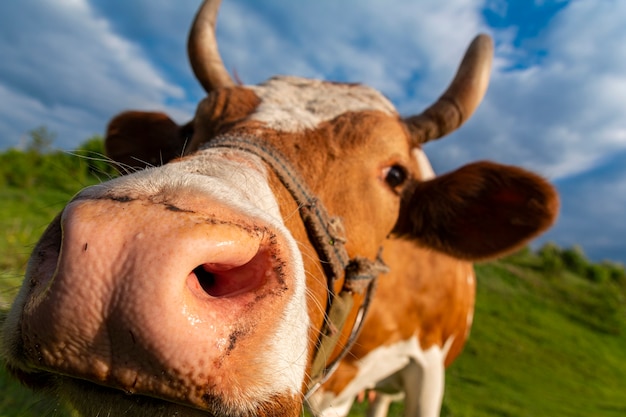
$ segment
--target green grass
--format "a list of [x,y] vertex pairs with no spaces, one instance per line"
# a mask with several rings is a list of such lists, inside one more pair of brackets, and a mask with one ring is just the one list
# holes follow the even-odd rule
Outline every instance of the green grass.
[[[471,338],[464,352],[447,372],[446,391],[442,416],[451,417],[526,417],[621,417],[626,415],[626,321],[625,290],[614,282],[597,283],[564,269],[549,274],[545,272],[540,257],[531,253],[525,253],[499,261],[477,266],[478,280],[477,306]],[[71,191],[61,191],[35,187],[28,190],[0,187],[0,298],[0,309],[6,310],[19,285],[30,250],[48,223],[72,195]],[[4,370],[0,370],[0,417],[71,416],[53,399],[42,400],[11,380]],[[402,404],[392,406],[391,416],[401,415]],[[358,404],[351,415],[364,415],[364,405]]]
[[72,196],[73,192],[43,188],[35,188],[27,191],[9,187],[1,187],[0,192],[0,230],[2,234],[0,238],[0,308],[6,308],[8,303],[21,283],[24,269],[30,253],[35,243],[53,217],[60,211],[63,206]]
[[478,266],[478,293],[475,320],[471,338],[462,356],[448,371],[445,416],[626,416],[626,316],[623,304],[616,310],[622,321],[616,324],[608,313],[610,323],[602,328],[590,308],[598,292],[589,282],[566,272],[557,277],[548,277],[527,267],[519,267],[506,261]]
[[[52,219],[72,196],[73,192],[42,188],[36,188],[24,190],[3,186],[0,190],[0,229],[2,233],[0,237],[0,310],[7,310],[21,283],[25,266],[34,244]],[[24,417],[61,416],[70,414],[62,414],[61,409],[55,401],[37,396],[11,379],[2,367],[0,373],[0,417]]]
[[0,373],[0,417],[75,417],[53,398],[45,398],[41,396],[34,396],[32,392],[21,386],[11,379],[3,369]]

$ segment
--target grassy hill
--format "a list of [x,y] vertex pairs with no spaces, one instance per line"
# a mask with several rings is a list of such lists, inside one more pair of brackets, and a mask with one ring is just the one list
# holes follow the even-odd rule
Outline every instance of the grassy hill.
[[534,264],[540,263],[538,257],[527,256],[520,259],[513,258],[478,267],[478,294],[475,323],[470,341],[459,361],[452,365],[447,377],[446,412],[442,415],[455,416],[626,416],[626,313],[623,292],[607,283],[596,283],[566,271],[551,275],[546,274]]
[[[591,264],[577,248],[564,250],[548,245],[536,253],[526,250],[500,261],[478,265],[478,296],[472,336],[464,352],[448,371],[442,416],[483,417],[492,416],[531,417],[621,417],[626,415],[626,276],[621,266],[610,264]],[[75,191],[98,180],[83,167],[75,174],[67,175],[69,164],[46,160],[53,170],[65,173],[65,180],[52,187],[49,171],[41,171],[47,180],[35,176],[26,184],[14,184],[0,175],[0,310],[6,310],[19,285],[30,249],[46,225]],[[70,416],[54,399],[42,400],[12,381],[4,370],[0,370],[0,417]],[[353,415],[363,415],[363,405],[356,405]],[[392,407],[392,415],[400,415],[402,404]]]

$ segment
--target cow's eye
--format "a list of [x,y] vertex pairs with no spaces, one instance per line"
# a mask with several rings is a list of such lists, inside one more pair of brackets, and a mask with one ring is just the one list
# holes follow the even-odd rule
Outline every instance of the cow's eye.
[[408,178],[408,174],[406,170],[403,166],[399,165],[394,165],[385,169],[384,174],[384,179],[387,184],[392,188],[396,188],[404,184]]

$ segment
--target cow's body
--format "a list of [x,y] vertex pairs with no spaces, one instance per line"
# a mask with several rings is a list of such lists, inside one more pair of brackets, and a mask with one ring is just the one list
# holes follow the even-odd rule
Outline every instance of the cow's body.
[[371,415],[385,416],[390,398],[405,398],[405,416],[438,416],[444,389],[444,370],[459,354],[468,336],[472,321],[475,292],[475,278],[472,264],[446,255],[417,247],[411,241],[391,240],[384,245],[385,260],[390,266],[390,272],[379,279],[376,295],[360,335],[350,352],[328,382],[312,396],[311,402],[316,414],[326,416],[347,415],[356,394],[366,389],[377,390],[376,399],[371,405]]
[[[217,53],[213,32],[217,3],[204,4],[191,31],[189,49],[193,68],[208,94],[190,123],[178,127],[162,114],[123,113],[110,123],[106,144],[109,155],[122,164],[163,160],[165,166],[147,169],[81,191],[49,226],[31,255],[24,284],[3,327],[3,351],[9,370],[28,386],[56,391],[84,415],[177,416],[299,416],[304,395],[324,373],[310,374],[319,357],[326,366],[339,358],[339,351],[327,357],[318,355],[326,341],[338,337],[337,347],[344,345],[367,297],[355,283],[362,272],[383,270],[378,258],[383,247],[390,266],[407,264],[402,246],[406,242],[468,260],[493,257],[515,249],[551,224],[557,209],[557,195],[546,181],[522,169],[484,162],[472,164],[438,178],[423,180],[423,164],[413,156],[421,144],[458,128],[476,108],[486,88],[492,42],[483,36],[476,40],[445,96],[421,114],[403,120],[385,97],[368,87],[279,76],[259,86],[237,86],[228,76]],[[451,356],[459,347],[447,333],[422,349],[417,337],[390,329],[384,339],[402,362],[401,349],[429,363],[440,342]],[[428,320],[420,306],[439,301],[420,297],[422,283],[409,279],[416,287],[405,291],[417,309],[412,313],[423,326]],[[380,320],[389,296],[381,285],[366,320]],[[341,310],[340,300],[345,300],[345,321],[327,323],[326,316]],[[383,278],[406,283],[407,270],[395,269]],[[361,338],[376,347],[382,342],[367,335],[377,323],[367,324]],[[425,386],[440,390],[435,377],[427,377]],[[363,350],[363,361],[382,348]],[[455,323],[450,323],[450,335],[459,330]],[[428,262],[428,255],[420,253],[420,262]],[[393,311],[399,321],[404,311]]]

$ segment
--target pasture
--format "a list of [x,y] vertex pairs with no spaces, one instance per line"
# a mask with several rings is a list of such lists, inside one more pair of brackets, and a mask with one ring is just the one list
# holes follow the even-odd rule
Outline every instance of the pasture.
[[[592,264],[579,253],[548,246],[539,252],[523,251],[500,261],[477,265],[478,289],[475,318],[470,341],[462,355],[447,372],[446,391],[442,416],[486,417],[491,416],[576,416],[614,417],[626,415],[626,277],[622,268],[611,264]],[[47,224],[74,192],[109,176],[111,171],[66,154],[41,154],[36,151],[29,157],[35,165],[28,167],[21,166],[29,161],[25,152],[9,151],[2,154],[3,167],[0,187],[0,309],[5,312],[19,285],[30,250]],[[55,399],[35,396],[12,381],[3,368],[0,375],[0,417],[35,416],[71,416]],[[8,173],[28,172],[29,179],[20,184],[8,179]],[[392,406],[391,416],[401,415],[402,404]],[[363,405],[356,405],[352,415],[364,415]],[[97,149],[92,142],[89,148],[92,152]]]

